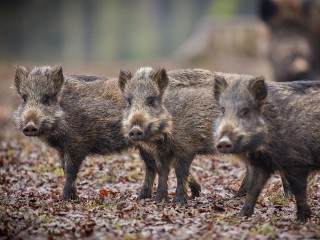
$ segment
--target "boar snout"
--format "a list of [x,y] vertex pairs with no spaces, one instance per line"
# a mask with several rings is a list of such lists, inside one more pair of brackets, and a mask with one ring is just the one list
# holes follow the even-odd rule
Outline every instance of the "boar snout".
[[23,132],[25,136],[37,136],[37,135],[39,131],[35,124],[33,122],[29,122],[29,124],[28,122],[24,128],[23,127]]
[[221,138],[220,139],[218,143],[217,143],[216,147],[220,153],[231,153],[233,150],[233,145],[230,139],[227,135],[225,135]]
[[134,141],[139,141],[144,140],[145,136],[144,132],[143,131],[140,127],[136,126],[134,126],[129,132],[128,134],[130,139]]

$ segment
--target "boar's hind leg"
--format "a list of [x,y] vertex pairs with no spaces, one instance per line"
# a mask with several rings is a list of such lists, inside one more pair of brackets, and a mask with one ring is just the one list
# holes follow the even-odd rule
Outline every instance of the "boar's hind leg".
[[188,179],[190,166],[193,158],[192,158],[189,160],[183,160],[178,158],[175,162],[175,171],[177,179],[177,185],[175,195],[173,201],[173,202],[182,204],[186,204],[187,203],[187,199],[188,197],[186,187]]
[[200,184],[199,184],[191,173],[189,173],[188,182],[188,184],[191,190],[192,195],[192,199],[196,198],[194,197],[198,197],[200,196],[201,188]]
[[142,188],[141,189],[139,194],[138,199],[142,199],[151,198],[152,192],[152,190],[156,174],[157,167],[156,164],[155,159],[153,158],[142,149],[138,149],[140,150],[141,159],[142,158],[145,164],[146,170],[145,176]]
[[246,196],[248,191],[248,186],[250,186],[250,182],[254,180],[252,176],[250,166],[248,165],[246,165],[246,170],[244,179],[243,179],[239,189],[237,193],[234,196],[234,198],[238,198]]
[[159,203],[164,199],[166,201],[168,201],[168,188],[167,184],[168,180],[168,176],[170,171],[170,162],[166,162],[165,160],[157,160],[156,163],[157,163],[158,179],[158,184],[157,191],[155,199],[156,202]]
[[239,214],[240,217],[249,217],[253,214],[255,205],[261,191],[266,182],[269,178],[271,174],[269,171],[266,171],[262,169],[251,166],[250,174],[252,174],[252,179],[253,177],[254,181],[249,181],[247,186],[247,190],[248,190],[246,199],[244,204]]
[[288,180],[290,187],[291,190],[295,197],[297,209],[297,217],[298,221],[300,221],[304,222],[310,217],[311,213],[309,205],[307,203],[306,195],[307,181],[308,173],[309,173],[308,169],[301,168],[293,170],[291,169],[290,168],[290,172],[285,172],[286,179]]
[[284,196],[286,198],[288,198],[289,197],[291,193],[289,183],[285,176],[283,172],[280,171],[280,174],[283,186]]
[[77,198],[76,183],[77,177],[81,164],[85,157],[79,156],[72,156],[71,158],[70,154],[66,153],[61,153],[60,155],[63,167],[65,178],[65,183],[63,191],[62,198],[65,200],[73,200]]

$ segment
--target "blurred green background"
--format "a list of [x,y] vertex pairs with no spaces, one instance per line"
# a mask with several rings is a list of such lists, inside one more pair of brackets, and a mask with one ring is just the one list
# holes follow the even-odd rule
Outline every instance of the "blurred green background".
[[265,26],[258,18],[256,13],[258,1],[254,0],[106,0],[1,0],[0,5],[0,126],[7,121],[11,122],[12,111],[16,108],[19,98],[14,95],[15,91],[10,89],[13,82],[15,71],[14,65],[24,65],[32,69],[35,65],[50,65],[61,64],[66,73],[114,77],[118,76],[119,70],[125,68],[134,71],[141,66],[164,67],[168,70],[183,68],[203,68],[214,71],[259,75],[263,75],[272,80],[272,73],[266,55],[268,32]]
[[99,63],[109,63],[136,60],[143,60],[159,58],[169,58],[177,53],[180,49],[197,30],[205,19],[212,18],[225,20],[240,15],[254,16],[256,8],[257,1],[252,0],[135,0],[22,0],[6,0],[0,2],[0,61],[5,63],[16,62],[39,62],[44,61],[48,62]]

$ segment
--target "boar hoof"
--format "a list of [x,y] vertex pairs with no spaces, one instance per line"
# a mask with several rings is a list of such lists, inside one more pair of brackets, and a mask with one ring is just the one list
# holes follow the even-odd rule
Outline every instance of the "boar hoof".
[[166,201],[164,202],[168,202],[168,195],[166,191],[160,192],[162,191],[157,191],[156,198],[155,196],[155,200],[157,203],[161,203],[163,199],[164,200]]
[[290,189],[283,187],[283,192],[284,190],[283,194],[284,198],[289,198],[294,195],[292,193],[290,190]]
[[196,197],[200,197],[200,192],[198,191],[194,191],[196,192],[192,192],[191,199],[195,199]]
[[297,220],[300,222],[306,222],[308,219],[309,218],[311,217],[311,212],[309,207],[306,208],[306,209],[298,211],[297,214]]
[[67,201],[68,200],[76,200],[78,197],[76,193],[77,192],[64,192],[61,197],[62,199]]
[[192,192],[191,198],[193,199],[197,197],[200,197],[201,188],[200,185],[194,185],[196,184],[191,185],[190,183],[191,194]]
[[245,191],[239,191],[233,195],[233,197],[234,199],[239,198],[245,197],[247,194]]
[[252,216],[252,215],[254,211],[254,209],[252,208],[247,207],[243,207],[240,212],[239,215],[239,217],[248,217]]
[[142,189],[139,194],[138,196],[138,200],[146,199],[147,198],[151,198],[151,191],[148,189]]
[[187,204],[187,195],[180,195],[182,196],[178,195],[175,195],[174,199],[173,200],[174,203],[177,203],[183,205]]

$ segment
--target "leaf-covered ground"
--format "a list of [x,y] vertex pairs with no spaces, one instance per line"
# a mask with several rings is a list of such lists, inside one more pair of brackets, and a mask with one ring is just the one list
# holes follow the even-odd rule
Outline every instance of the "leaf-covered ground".
[[[9,123],[1,127],[2,131],[0,135],[0,239],[54,239],[58,238],[123,239],[151,238],[156,239],[186,239],[193,238],[210,239],[214,238],[237,239],[247,239],[258,238],[271,239],[275,238],[294,239],[309,238],[313,239],[320,238],[320,175],[314,175],[311,179],[309,185],[309,201],[313,213],[310,221],[305,224],[295,222],[295,206],[293,198],[285,199],[282,195],[282,187],[279,176],[275,175],[269,182],[259,199],[253,217],[249,219],[239,219],[237,215],[245,199],[229,199],[238,188],[243,174],[243,169],[236,161],[219,157],[205,156],[197,158],[192,166],[192,170],[201,183],[202,188],[201,197],[189,201],[188,206],[181,206],[171,203],[156,204],[153,199],[141,200],[136,200],[139,189],[143,179],[144,166],[136,151],[132,150],[119,155],[88,157],[82,167],[79,177],[78,186],[79,200],[66,202],[59,199],[64,181],[63,173],[57,154],[50,148],[34,139],[25,137],[17,133]],[[169,183],[170,202],[172,200],[175,188],[175,181],[174,172],[171,172]]]
[[[238,188],[243,175],[243,169],[238,162],[216,156],[205,156],[195,159],[191,170],[201,183],[202,188],[201,197],[190,201],[187,206],[181,206],[170,203],[156,204],[152,198],[141,202],[136,200],[143,178],[144,166],[136,151],[129,151],[120,155],[88,157],[84,163],[79,174],[78,188],[79,200],[66,202],[59,199],[64,182],[63,172],[56,152],[34,138],[28,138],[17,132],[10,119],[17,100],[9,91],[14,75],[13,66],[0,66],[0,231],[0,239],[71,239],[76,238],[99,239],[186,239],[190,238],[213,239],[270,239],[281,238],[285,239],[320,238],[320,175],[314,175],[309,182],[309,201],[312,211],[312,219],[304,225],[295,221],[295,204],[293,198],[287,199],[283,198],[280,178],[276,174],[268,183],[256,206],[252,219],[239,219],[237,215],[245,199],[224,200],[231,197]],[[99,73],[102,68],[95,68],[92,74],[104,76],[115,76],[111,68]],[[172,171],[169,183],[170,201],[172,201],[176,182]],[[81,69],[81,73],[91,73],[88,69]]]

